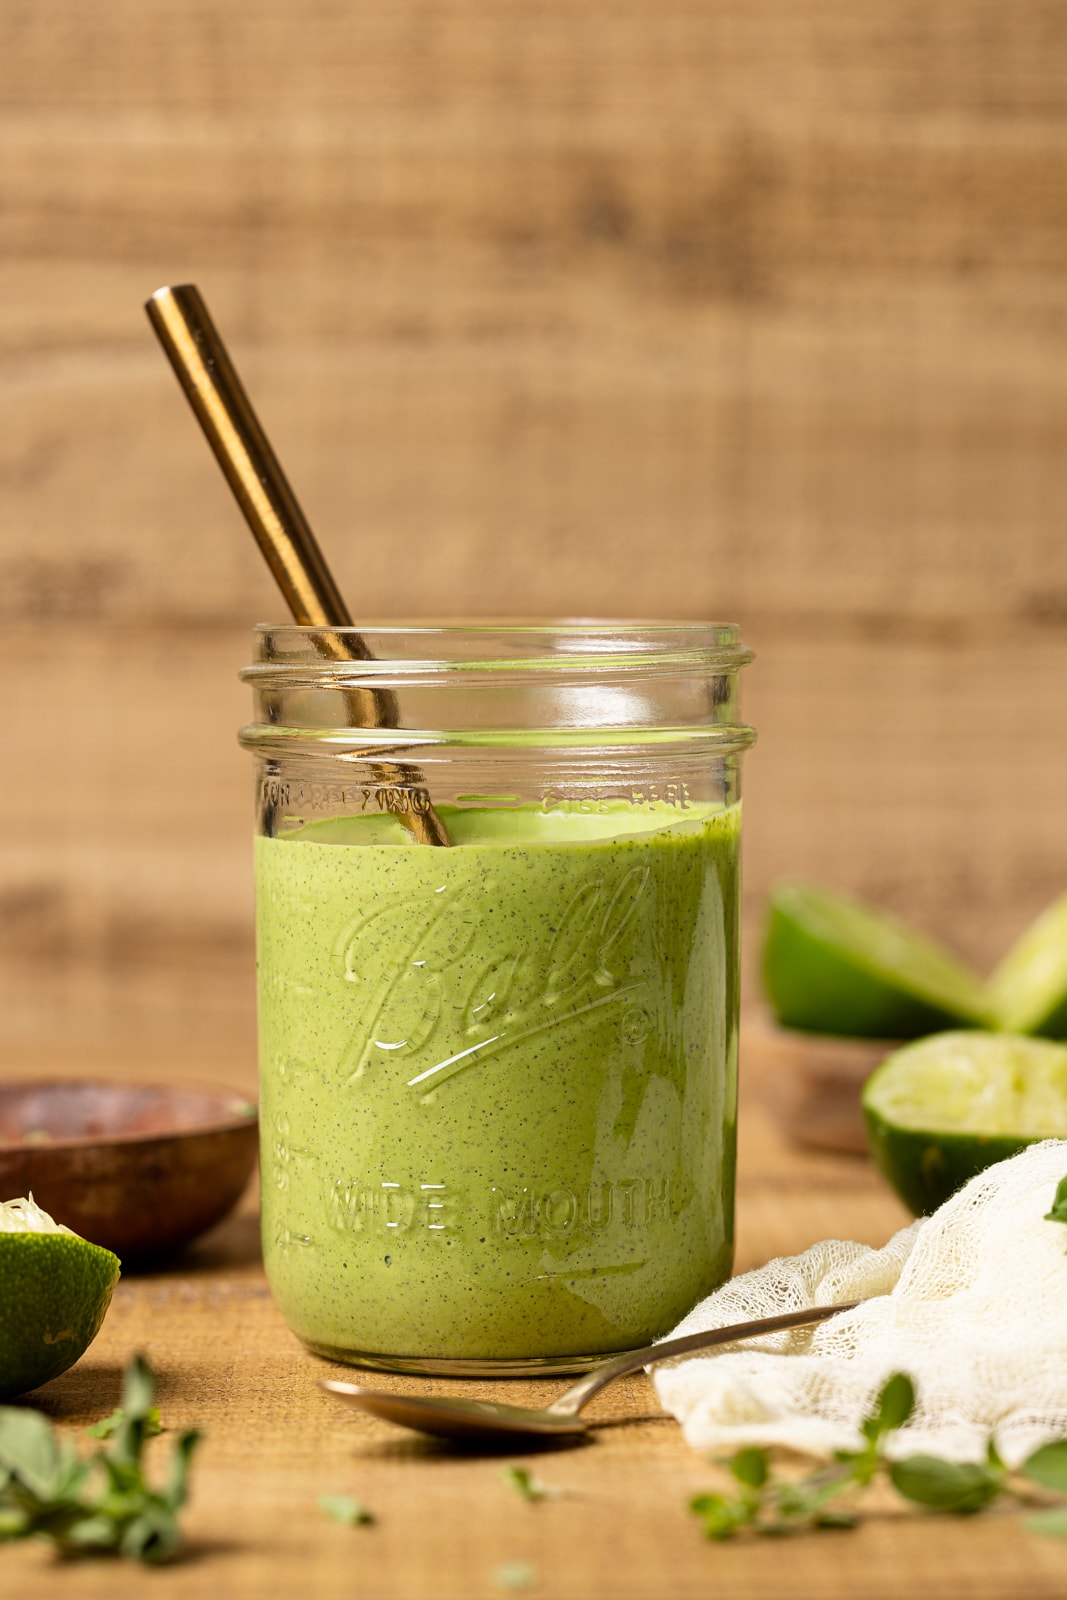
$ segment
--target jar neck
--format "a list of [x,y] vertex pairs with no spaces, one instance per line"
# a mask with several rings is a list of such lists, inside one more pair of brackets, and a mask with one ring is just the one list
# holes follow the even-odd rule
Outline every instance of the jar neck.
[[733,623],[579,622],[366,627],[339,629],[261,626],[255,633],[255,660],[241,675],[253,687],[256,720],[242,734],[243,743],[259,749],[295,737],[363,750],[441,743],[586,747],[695,741],[741,750],[752,742],[753,732],[739,720],[739,671],[752,658]]

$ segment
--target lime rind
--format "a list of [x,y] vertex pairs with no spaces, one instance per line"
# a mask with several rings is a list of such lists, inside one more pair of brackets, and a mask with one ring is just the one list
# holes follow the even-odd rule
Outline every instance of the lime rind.
[[10,1400],[56,1378],[78,1360],[98,1333],[120,1274],[120,1263],[114,1253],[87,1241],[56,1222],[30,1198],[0,1203],[0,1296],[4,1305],[0,1324],[0,1401]]
[[1067,894],[1051,904],[1022,935],[1006,954],[989,979],[988,990],[995,1019],[998,1026],[1008,1031],[1060,1038],[1067,1036]]
[[786,883],[772,894],[764,948],[764,981],[768,997],[782,1025],[814,1032],[888,1038],[907,1038],[961,1025],[985,1025],[992,1019],[978,976],[936,943],[887,914],[873,910],[850,897],[801,883]]

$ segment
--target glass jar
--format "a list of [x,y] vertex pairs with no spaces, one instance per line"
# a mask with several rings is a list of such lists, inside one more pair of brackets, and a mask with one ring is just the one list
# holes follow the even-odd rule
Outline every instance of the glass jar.
[[732,624],[579,622],[329,629],[261,626],[253,664],[241,675],[254,689],[255,720],[240,736],[256,758],[256,863],[264,1252],[271,1289],[288,1324],[313,1351],[333,1359],[390,1370],[496,1374],[575,1371],[661,1336],[732,1270],[735,1157],[740,754],[755,737],[738,717],[738,671],[750,658]]

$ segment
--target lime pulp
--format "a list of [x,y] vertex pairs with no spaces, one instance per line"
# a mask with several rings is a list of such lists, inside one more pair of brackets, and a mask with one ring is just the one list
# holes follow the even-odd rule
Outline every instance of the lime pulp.
[[1017,1035],[967,1031],[944,1033],[909,1045],[888,1056],[867,1081],[861,1097],[872,1155],[893,1188],[915,1214],[928,1214],[966,1182],[987,1167],[1040,1140],[1067,1137],[1067,1046]]

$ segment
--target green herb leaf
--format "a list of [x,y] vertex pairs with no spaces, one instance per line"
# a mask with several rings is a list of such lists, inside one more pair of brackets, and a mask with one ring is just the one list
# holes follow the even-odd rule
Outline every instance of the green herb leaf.
[[1028,1531],[1047,1536],[1067,1539],[1067,1507],[1058,1507],[1028,1517],[1023,1519],[1022,1526]]
[[1067,1223],[1067,1175],[1059,1183],[1055,1195],[1052,1208],[1049,1213],[1045,1214],[1044,1220]]
[[1042,1446],[1027,1459],[1018,1469],[1021,1474],[1042,1486],[1053,1490],[1067,1492],[1067,1440],[1058,1440]]
[[176,1511],[186,1502],[188,1477],[192,1454],[203,1438],[199,1429],[185,1430],[178,1438],[171,1456],[167,1481],[160,1497],[165,1505],[172,1511]]
[[119,1543],[119,1551],[123,1556],[151,1565],[162,1565],[171,1558],[180,1543],[180,1537],[176,1521],[163,1505],[149,1503],[123,1527]]
[[730,1471],[738,1482],[754,1489],[761,1489],[767,1481],[769,1474],[768,1456],[765,1450],[751,1447],[737,1452],[729,1462]]
[[87,1553],[91,1551],[114,1551],[117,1547],[120,1535],[119,1526],[111,1516],[102,1514],[75,1517],[66,1531],[65,1543],[68,1548],[82,1550]]
[[128,1363],[124,1372],[122,1409],[128,1419],[144,1423],[153,1411],[154,1379],[145,1359],[139,1354],[135,1354]]
[[60,1455],[57,1442],[50,1423],[42,1414],[29,1409],[0,1406],[0,1461],[10,1475],[35,1496],[46,1498],[52,1496],[60,1466]]
[[548,1485],[538,1478],[526,1468],[520,1465],[509,1465],[502,1473],[503,1480],[509,1484],[524,1498],[531,1503],[562,1497],[565,1491],[557,1487]]
[[[109,1416],[86,1428],[86,1432],[89,1436],[99,1440],[105,1440],[115,1435],[126,1418],[126,1414],[122,1407],[118,1407]],[[163,1432],[157,1407],[151,1406],[143,1419],[144,1434],[146,1438],[157,1436]]]
[[690,1509],[702,1519],[705,1537],[719,1542],[731,1537],[743,1527],[753,1521],[757,1511],[757,1503],[731,1499],[718,1494],[709,1493],[696,1496],[690,1502]]
[[351,1496],[326,1494],[319,1497],[318,1503],[321,1510],[335,1521],[349,1527],[372,1525],[375,1520],[373,1513],[360,1502]]
[[874,1408],[861,1425],[861,1432],[873,1444],[878,1443],[885,1434],[902,1427],[912,1414],[915,1406],[915,1391],[911,1380],[905,1373],[895,1373],[884,1385],[877,1398]]
[[1000,1477],[983,1464],[950,1462],[926,1455],[916,1455],[893,1463],[890,1468],[890,1478],[896,1490],[906,1498],[935,1510],[948,1513],[969,1514],[979,1511],[999,1494],[1002,1488]]

